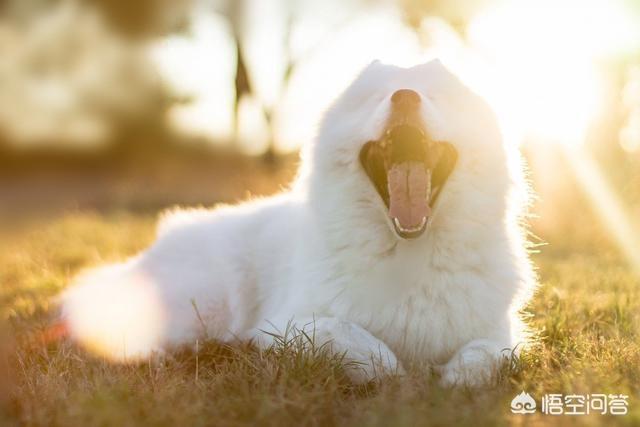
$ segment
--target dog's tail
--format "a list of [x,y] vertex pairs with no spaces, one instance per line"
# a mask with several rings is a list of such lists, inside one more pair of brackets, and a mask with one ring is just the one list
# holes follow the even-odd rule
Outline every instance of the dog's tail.
[[136,267],[136,259],[126,263],[112,265],[92,270],[80,276],[70,288],[62,294],[60,301],[62,320],[69,336],[96,355],[118,361],[131,361],[146,357],[159,348],[163,330],[163,312],[157,290],[152,281]]

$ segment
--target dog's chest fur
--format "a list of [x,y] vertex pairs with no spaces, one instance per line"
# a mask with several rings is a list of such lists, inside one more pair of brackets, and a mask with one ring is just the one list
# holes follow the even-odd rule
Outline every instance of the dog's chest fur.
[[464,256],[450,257],[445,268],[433,265],[428,251],[405,246],[372,262],[342,266],[343,271],[335,276],[342,278],[332,285],[337,296],[329,301],[328,311],[334,316],[357,323],[383,341],[406,363],[421,363],[426,362],[441,363],[449,359],[456,350],[475,337],[486,337],[495,333],[496,326],[503,322],[511,297],[496,289],[486,273],[478,268],[473,259]]

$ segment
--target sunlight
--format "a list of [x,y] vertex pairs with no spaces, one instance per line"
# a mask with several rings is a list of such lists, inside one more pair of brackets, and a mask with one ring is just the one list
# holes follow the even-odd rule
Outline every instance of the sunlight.
[[489,67],[484,73],[484,92],[496,109],[503,124],[520,136],[527,135],[540,141],[567,144],[582,144],[582,136],[595,114],[602,96],[602,82],[595,65],[599,57],[627,48],[627,44],[638,31],[622,6],[615,1],[552,2],[548,1],[532,2],[514,1],[478,16],[470,25],[468,32],[473,51],[487,60]]
[[476,69],[480,83],[480,91],[495,108],[506,134],[514,136],[520,142],[525,136],[534,141],[559,145],[580,185],[604,225],[632,266],[640,272],[640,241],[638,233],[615,192],[607,183],[600,167],[583,146],[589,128],[602,100],[602,82],[596,66],[599,59],[632,48],[639,38],[640,32],[621,2],[597,0],[591,1],[566,1],[560,2],[543,0],[538,2],[513,1],[477,17],[471,24],[468,31],[473,53],[488,61],[489,67]]

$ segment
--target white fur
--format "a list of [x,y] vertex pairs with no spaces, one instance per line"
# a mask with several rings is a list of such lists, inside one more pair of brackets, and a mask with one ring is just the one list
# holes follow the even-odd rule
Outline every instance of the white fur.
[[[363,72],[326,114],[316,140],[304,149],[302,169],[291,190],[277,196],[213,210],[186,210],[168,213],[160,223],[158,240],[146,251],[123,265],[110,267],[113,276],[105,280],[105,273],[87,275],[63,297],[72,332],[79,340],[97,339],[107,333],[132,349],[145,331],[135,327],[145,310],[128,310],[126,328],[95,320],[105,316],[104,301],[86,298],[101,288],[143,279],[153,296],[133,305],[155,303],[153,344],[140,349],[141,354],[175,345],[189,344],[204,336],[221,340],[250,337],[263,346],[271,342],[264,330],[284,331],[290,321],[301,330],[315,328],[316,340],[330,341],[335,351],[346,352],[348,358],[364,363],[362,369],[351,374],[356,381],[366,381],[384,371],[402,372],[401,365],[436,364],[443,384],[481,385],[491,380],[497,360],[525,340],[517,314],[535,287],[535,277],[528,259],[525,234],[519,222],[528,195],[518,155],[505,148],[495,117],[485,103],[468,89],[437,60],[407,69],[374,62]],[[384,205],[357,158],[364,143],[379,136],[389,112],[391,93],[400,88],[411,88],[422,95],[422,113],[432,139],[451,142],[459,152],[459,160],[439,199],[426,233],[416,240],[400,240],[392,230]],[[118,347],[113,353],[125,354],[126,350]]]

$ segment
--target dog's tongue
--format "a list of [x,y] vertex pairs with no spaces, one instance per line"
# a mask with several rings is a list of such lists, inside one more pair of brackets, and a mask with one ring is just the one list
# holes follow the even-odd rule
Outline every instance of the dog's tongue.
[[424,218],[428,218],[430,214],[430,207],[428,203],[428,193],[430,190],[430,177],[421,162],[406,162],[394,164],[388,173],[389,209],[389,214],[392,219],[396,217],[401,227],[407,229],[419,227]]

